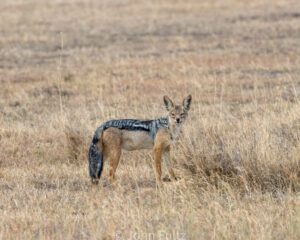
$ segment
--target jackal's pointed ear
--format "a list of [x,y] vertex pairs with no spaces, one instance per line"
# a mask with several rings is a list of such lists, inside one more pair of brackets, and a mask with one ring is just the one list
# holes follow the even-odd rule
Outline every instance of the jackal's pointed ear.
[[172,110],[170,109],[173,108],[174,105],[172,101],[168,96],[165,96],[163,97],[165,106],[168,111]]
[[191,103],[192,99],[192,97],[193,96],[189,95],[183,100],[183,106],[186,111],[188,111],[190,108]]

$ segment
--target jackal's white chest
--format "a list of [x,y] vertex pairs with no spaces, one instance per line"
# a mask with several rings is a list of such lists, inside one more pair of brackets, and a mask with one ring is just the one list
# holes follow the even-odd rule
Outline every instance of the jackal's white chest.
[[177,141],[179,138],[181,134],[182,130],[181,126],[173,126],[175,127],[170,127],[170,133],[173,141]]

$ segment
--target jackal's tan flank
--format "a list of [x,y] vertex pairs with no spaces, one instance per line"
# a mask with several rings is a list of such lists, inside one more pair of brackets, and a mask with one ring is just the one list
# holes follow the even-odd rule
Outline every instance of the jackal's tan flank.
[[190,108],[192,97],[190,95],[184,99],[182,105],[174,105],[170,97],[164,96],[164,102],[169,116],[153,120],[140,120],[130,119],[110,120],[101,125],[96,131],[89,150],[89,170],[92,183],[98,183],[103,167],[103,160],[110,160],[110,177],[112,181],[115,179],[115,174],[120,158],[122,148],[129,151],[143,149],[153,149],[154,151],[155,166],[157,183],[161,185],[161,177],[162,173],[161,166],[162,156],[165,159],[169,174],[172,180],[177,179],[171,166],[170,152],[171,144],[179,138],[182,128],[182,126],[186,119]]

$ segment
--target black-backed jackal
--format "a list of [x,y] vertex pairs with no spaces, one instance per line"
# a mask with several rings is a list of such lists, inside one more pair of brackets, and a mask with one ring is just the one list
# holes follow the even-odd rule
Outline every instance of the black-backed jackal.
[[172,169],[171,164],[170,153],[171,143],[177,140],[181,132],[182,126],[186,119],[190,108],[192,97],[190,95],[184,99],[182,105],[174,105],[170,98],[164,95],[164,103],[168,113],[167,117],[151,120],[146,120],[124,119],[107,121],[98,128],[95,133],[89,150],[89,171],[92,183],[98,183],[100,177],[103,169],[103,160],[110,160],[110,177],[112,181],[115,179],[115,174],[120,158],[122,149],[129,150],[129,151],[143,149],[153,149],[155,162],[156,176],[157,183],[161,186],[161,177],[162,173],[161,166],[162,156],[165,159],[169,174],[172,180],[177,179]]

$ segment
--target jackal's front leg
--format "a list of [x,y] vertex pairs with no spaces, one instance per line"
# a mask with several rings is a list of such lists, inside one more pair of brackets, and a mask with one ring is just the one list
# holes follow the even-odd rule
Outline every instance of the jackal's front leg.
[[161,146],[156,146],[154,149],[155,168],[156,170],[156,180],[158,185],[162,185],[161,175],[162,175],[161,165],[162,153],[163,152]]
[[173,170],[172,167],[171,157],[170,146],[166,148],[163,155],[169,175],[172,181],[176,181],[177,179]]
[[161,186],[162,186],[162,181],[161,177],[162,175],[162,171],[161,167],[162,157],[165,151],[169,148],[170,144],[169,142],[170,138],[170,137],[169,133],[167,129],[160,129],[157,133],[155,138],[154,145],[154,155],[156,172],[156,176],[157,184]]

